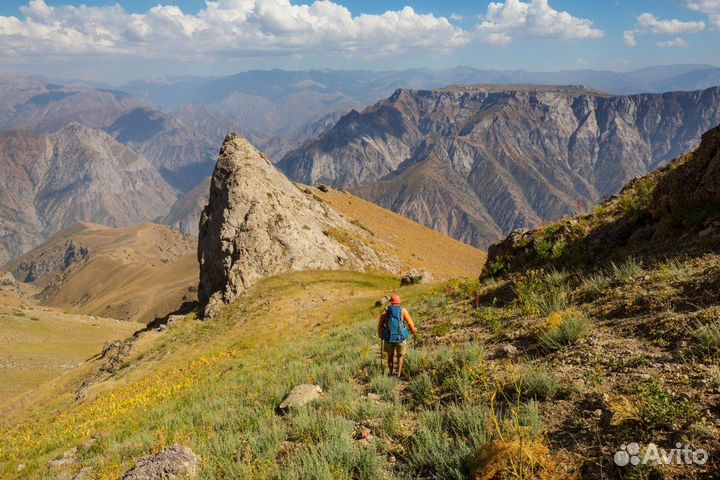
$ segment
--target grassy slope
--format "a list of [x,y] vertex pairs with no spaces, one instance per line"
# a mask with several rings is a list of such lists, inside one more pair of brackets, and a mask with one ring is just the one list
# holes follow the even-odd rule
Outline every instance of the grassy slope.
[[485,262],[485,253],[421,225],[406,218],[353,195],[333,189],[323,192],[315,188],[308,187],[315,194],[327,202],[335,209],[355,221],[362,227],[370,231],[378,240],[374,246],[399,258],[407,269],[416,268],[426,269],[443,278],[462,277],[475,277]]
[[[12,272],[19,264],[53,255],[63,255],[66,242],[70,240],[90,250],[90,261],[75,265],[56,285],[50,285],[43,293],[44,303],[52,306],[63,307],[73,312],[127,320],[147,322],[172,312],[184,301],[193,301],[198,276],[195,241],[166,226],[146,224],[115,228],[91,224],[79,224],[60,232],[38,247],[5,267]],[[51,278],[41,278],[38,282],[39,287],[47,287]]]
[[138,328],[138,324],[107,319],[78,315],[64,314],[54,309],[42,308],[26,302],[19,302],[3,297],[0,302],[0,414],[13,404],[21,404],[28,400],[23,395],[47,381],[77,366],[96,354],[105,342],[125,338]]

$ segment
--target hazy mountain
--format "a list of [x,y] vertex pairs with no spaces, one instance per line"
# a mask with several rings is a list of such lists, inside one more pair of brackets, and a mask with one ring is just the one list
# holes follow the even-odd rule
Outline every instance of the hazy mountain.
[[105,128],[114,122],[116,118],[124,112],[140,107],[149,107],[149,103],[120,91],[100,89],[92,89],[81,86],[66,86],[48,83],[34,78],[7,76],[0,76],[0,130],[12,130],[27,129],[40,132],[51,132],[62,128],[70,123],[75,122],[94,128]]
[[529,227],[582,210],[617,192],[627,180],[661,166],[698,143],[701,133],[720,122],[720,87],[692,92],[614,96],[578,87],[550,87],[522,86],[508,87],[478,86],[425,90],[397,90],[391,97],[359,113],[354,111],[340,119],[335,127],[315,141],[289,154],[277,165],[292,179],[311,184],[319,182],[352,188],[363,197],[466,242],[484,247],[515,227]]
[[117,140],[142,155],[155,166],[169,183],[183,191],[189,191],[207,176],[211,174],[218,146],[213,137],[201,134],[191,128],[186,127],[171,115],[155,110],[144,108],[137,108],[119,116],[106,130]]
[[20,131],[0,133],[0,170],[4,173],[0,178],[0,238],[0,265],[28,250],[61,229],[82,221],[90,221],[112,226],[126,225],[164,216],[175,201],[176,191],[166,183],[149,162],[129,148],[120,144],[104,132],[77,124],[72,124],[59,131],[49,134]]

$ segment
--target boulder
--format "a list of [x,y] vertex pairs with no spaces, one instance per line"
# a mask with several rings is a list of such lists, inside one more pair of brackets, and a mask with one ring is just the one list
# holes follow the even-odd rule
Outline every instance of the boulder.
[[322,393],[321,387],[317,385],[306,384],[302,384],[294,387],[278,407],[278,410],[283,413],[295,408],[299,408],[319,398]]
[[306,195],[275,168],[268,158],[258,151],[245,139],[235,134],[226,136],[211,181],[209,202],[202,213],[199,227],[198,258],[200,265],[200,282],[198,292],[201,315],[207,318],[215,315],[220,307],[231,302],[249,287],[262,278],[290,271],[309,270],[382,270],[385,262],[363,240],[366,234],[325,203]]
[[123,475],[121,480],[152,480],[185,478],[191,478],[197,475],[199,469],[200,457],[187,447],[180,445],[174,445],[160,451],[157,454],[144,457],[138,461],[134,467]]
[[405,286],[418,284],[431,283],[434,279],[431,273],[423,269],[412,269],[401,277],[401,286]]

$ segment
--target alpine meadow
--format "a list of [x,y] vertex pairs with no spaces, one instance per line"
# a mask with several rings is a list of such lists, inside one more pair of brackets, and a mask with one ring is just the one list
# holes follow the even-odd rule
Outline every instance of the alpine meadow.
[[17,480],[699,480],[720,478],[720,49],[720,0],[676,0],[605,2],[562,0],[486,0],[373,2],[369,0],[10,0],[0,5],[0,479]]

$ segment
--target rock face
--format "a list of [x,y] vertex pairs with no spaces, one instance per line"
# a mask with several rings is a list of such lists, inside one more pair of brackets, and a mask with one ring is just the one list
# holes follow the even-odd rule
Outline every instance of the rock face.
[[174,445],[164,449],[157,454],[148,456],[138,461],[136,465],[122,476],[122,480],[160,480],[182,478],[192,478],[196,476],[199,469],[200,457],[187,447],[180,445]]
[[383,269],[379,255],[362,241],[366,234],[324,203],[303,192],[279,172],[264,155],[258,152],[246,139],[231,133],[223,143],[211,183],[209,202],[201,216],[199,230],[198,258],[200,265],[199,303],[206,317],[212,317],[219,306],[232,301],[242,292],[261,278],[288,271],[345,269],[362,271],[368,268]]
[[367,199],[474,246],[485,247],[516,228],[534,227],[568,214],[576,214],[617,192],[628,180],[658,168],[696,145],[704,131],[720,123],[720,86],[701,91],[615,96],[581,87],[499,86],[477,86],[424,90],[397,90],[392,96],[359,113],[354,111],[340,119],[330,131],[286,156],[277,164],[291,179],[311,184],[320,182],[345,187]]
[[654,200],[653,217],[658,218],[675,213],[703,210],[720,209],[720,126],[709,131],[703,135],[701,144],[689,160],[681,164],[670,174],[661,180],[654,194]]
[[40,134],[24,131],[0,133],[0,203],[0,265],[34,247],[61,229],[79,222],[93,222],[113,226],[126,225],[165,215],[176,199],[176,192],[146,160],[102,131],[77,124],[72,124],[53,134]]

